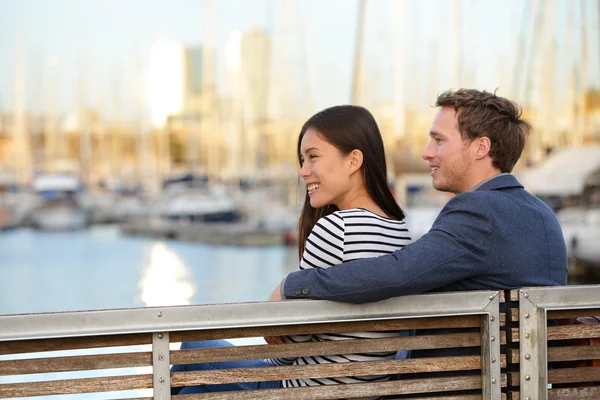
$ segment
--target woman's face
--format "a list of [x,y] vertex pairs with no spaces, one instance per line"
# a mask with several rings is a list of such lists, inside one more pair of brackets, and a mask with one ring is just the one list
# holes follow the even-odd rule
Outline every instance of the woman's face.
[[301,163],[300,176],[305,182],[310,199],[310,203],[313,208],[319,208],[329,205],[335,205],[341,210],[352,190],[350,176],[352,172],[351,165],[351,155],[344,156],[336,147],[325,140],[312,126],[306,130],[301,142]]

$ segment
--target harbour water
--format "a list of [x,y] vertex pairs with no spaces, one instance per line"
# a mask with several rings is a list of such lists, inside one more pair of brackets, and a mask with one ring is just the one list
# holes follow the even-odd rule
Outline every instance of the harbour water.
[[[93,226],[84,232],[43,232],[25,228],[0,233],[0,314],[8,314],[192,304],[257,301],[266,300],[274,288],[287,273],[297,268],[297,250],[293,247],[246,247],[218,246],[167,240],[121,236],[118,226]],[[23,399],[79,400],[151,396],[151,389],[131,392],[117,392],[94,394],[48,396]],[[61,379],[96,377],[106,374],[122,374],[151,373],[147,368],[92,371],[85,373],[58,373]],[[0,377],[0,383],[41,381],[54,374],[33,374],[25,376]],[[61,355],[97,354],[97,349],[57,352]],[[261,338],[233,341],[241,343],[259,343]],[[141,351],[143,346],[124,347],[122,351]],[[11,358],[0,356],[0,360]]]
[[116,226],[95,226],[83,232],[47,233],[24,228],[0,233],[0,314],[6,314],[189,304],[201,304],[265,300],[283,277],[298,266],[295,247],[247,247],[217,246],[168,240],[122,236]]

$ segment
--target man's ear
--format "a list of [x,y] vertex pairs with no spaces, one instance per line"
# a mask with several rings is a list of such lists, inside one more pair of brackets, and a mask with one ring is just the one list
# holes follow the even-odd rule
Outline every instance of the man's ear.
[[362,151],[355,149],[349,154],[350,158],[350,169],[352,173],[358,170],[362,167],[363,161],[363,155]]
[[489,154],[491,150],[491,142],[490,140],[487,136],[483,136],[476,139],[476,144],[475,142],[476,147],[475,152],[477,158],[480,159],[490,155]]

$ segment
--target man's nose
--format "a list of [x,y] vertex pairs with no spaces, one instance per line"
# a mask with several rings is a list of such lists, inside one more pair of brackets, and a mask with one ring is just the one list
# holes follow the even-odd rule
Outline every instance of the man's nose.
[[425,148],[422,153],[422,158],[427,161],[433,159],[434,157],[433,150],[432,152],[431,146],[431,142],[429,142]]

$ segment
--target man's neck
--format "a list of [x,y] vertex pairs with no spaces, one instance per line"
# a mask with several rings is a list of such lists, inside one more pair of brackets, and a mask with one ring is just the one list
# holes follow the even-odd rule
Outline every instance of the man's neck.
[[474,191],[476,190],[484,184],[497,177],[501,175],[505,175],[508,173],[501,173],[498,169],[497,173],[492,174],[488,175],[485,179],[482,180],[478,183],[472,186],[468,191]]

